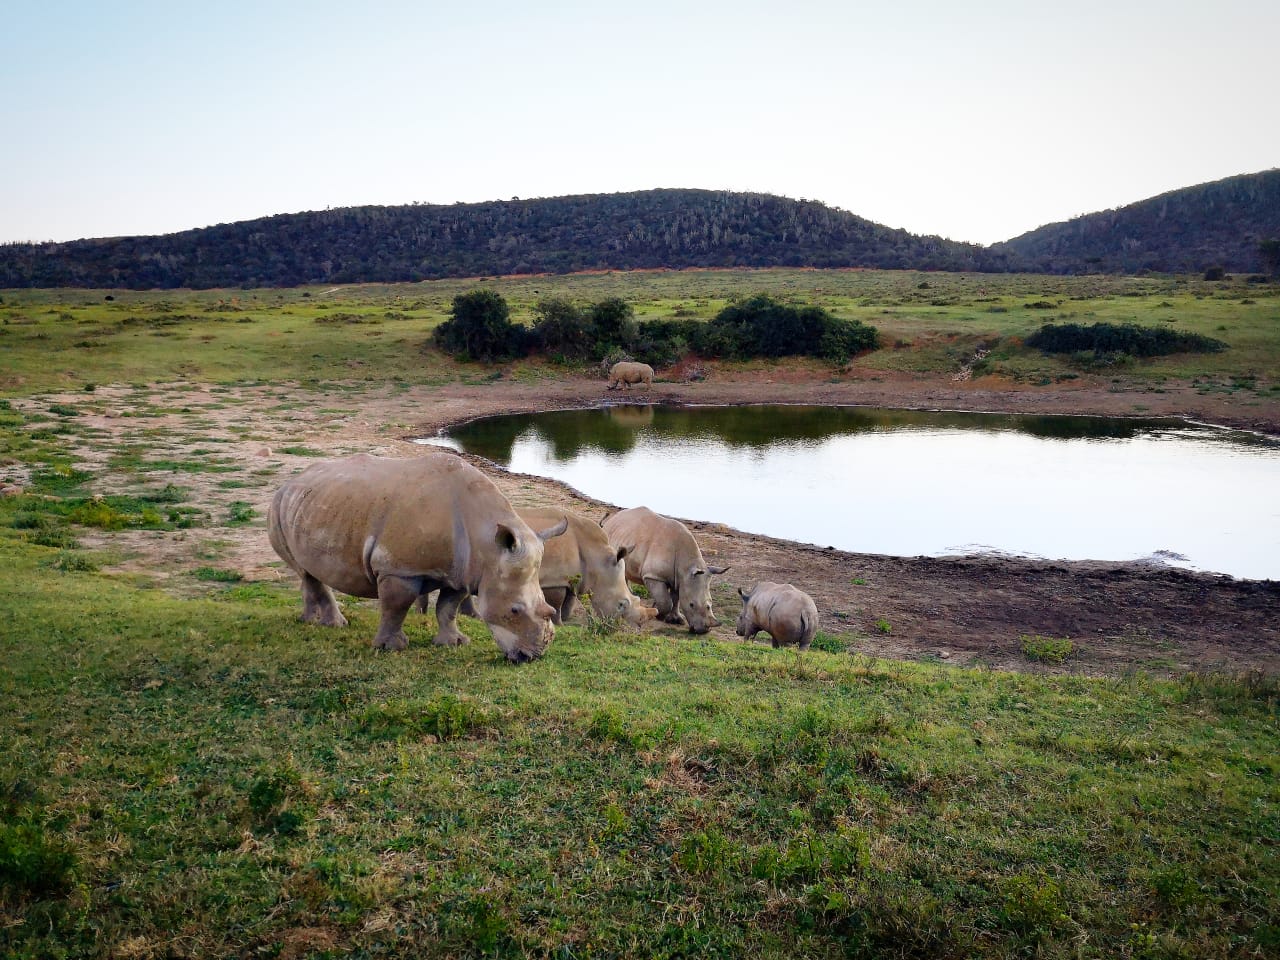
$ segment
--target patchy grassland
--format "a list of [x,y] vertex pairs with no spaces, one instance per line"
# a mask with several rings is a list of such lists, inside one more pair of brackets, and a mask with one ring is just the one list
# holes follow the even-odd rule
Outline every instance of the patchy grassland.
[[[0,305],[0,347],[6,354],[0,393],[77,389],[86,384],[168,381],[327,381],[432,383],[476,377],[476,370],[421,349],[431,329],[446,318],[454,295],[482,286],[497,290],[511,304],[513,320],[531,322],[537,300],[555,296],[590,302],[618,296],[634,305],[639,320],[678,317],[711,318],[732,299],[760,292],[821,304],[838,316],[878,327],[886,348],[856,359],[849,372],[951,373],[968,364],[979,347],[991,352],[977,373],[1043,385],[1079,375],[1081,367],[1024,347],[1021,340],[1047,322],[1158,324],[1223,340],[1232,348],[1217,355],[1182,355],[1123,365],[1099,372],[1154,384],[1170,378],[1200,379],[1208,390],[1271,390],[1280,364],[1280,290],[1275,285],[1177,278],[1060,277],[872,271],[726,270],[447,280],[416,284],[245,291],[4,291]],[[548,375],[535,364],[526,366],[522,375]]]
[[[4,292],[0,308],[0,479],[20,480],[23,494],[0,499],[0,954],[7,956],[525,956],[1258,957],[1280,952],[1278,685],[1263,673],[1103,677],[1006,673],[849,655],[853,637],[829,631],[807,655],[720,640],[563,628],[545,660],[517,670],[502,661],[481,623],[461,621],[476,643],[456,651],[431,647],[432,619],[414,618],[405,655],[375,655],[368,647],[377,613],[368,602],[346,601],[350,631],[301,626],[291,586],[227,560],[230,539],[261,528],[261,499],[289,471],[332,449],[322,433],[363,416],[362,397],[491,376],[419,349],[463,281],[400,287],[192,293]],[[1230,342],[1228,352],[1145,362],[1104,374],[1140,394],[1179,378],[1247,405],[1274,397],[1280,325],[1275,288],[1176,280],[740,271],[490,280],[523,317],[540,296],[627,297],[643,316],[706,316],[740,292],[793,294],[881,328],[887,348],[859,359],[847,375],[950,375],[987,344],[989,378],[1029,385],[1100,374],[1025,350],[1019,339],[1047,320],[1164,322]],[[232,454],[263,442],[267,424],[306,416],[312,432],[261,460]],[[509,379],[557,377],[548,365],[515,364]],[[370,431],[384,436],[413,421],[409,410]],[[252,404],[229,384],[253,384]]]

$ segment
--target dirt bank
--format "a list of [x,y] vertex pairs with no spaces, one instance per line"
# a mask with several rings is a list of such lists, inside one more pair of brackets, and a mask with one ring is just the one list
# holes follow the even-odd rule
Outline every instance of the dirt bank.
[[[1280,670],[1280,585],[1138,565],[1030,561],[995,557],[904,558],[852,553],[767,538],[686,517],[710,557],[733,568],[715,587],[716,610],[727,622],[716,634],[731,640],[737,587],[764,578],[794,582],[815,596],[826,631],[848,636],[856,649],[872,654],[1025,670],[1055,669],[1114,674],[1136,669],[1162,673],[1207,668]],[[182,449],[184,432],[222,443],[215,452],[255,482],[240,488],[218,473],[183,475],[180,480],[216,519],[233,500],[248,501],[257,512],[257,522],[202,532],[103,534],[98,544],[126,549],[120,567],[176,586],[211,554],[253,579],[290,579],[268,546],[261,519],[277,482],[320,456],[366,451],[399,456],[422,452],[411,440],[462,420],[501,413],[566,408],[614,399],[600,380],[581,378],[516,381],[504,378],[482,384],[371,388],[353,385],[324,391],[293,392],[286,386],[229,388],[151,387],[147,401],[158,411],[146,423],[150,437],[171,433],[173,440],[155,441],[153,457]],[[832,381],[820,373],[777,368],[691,382],[654,384],[654,403],[834,403],[927,409],[1127,416],[1177,416],[1280,434],[1280,400],[1199,393],[1191,384],[1154,390],[1086,379],[1054,388],[888,376]],[[139,425],[137,399],[129,388],[105,388],[94,395],[100,410],[82,422],[93,429],[80,454],[87,465],[102,471],[113,452],[130,443]],[[477,460],[516,504],[556,504],[596,517],[610,506],[549,480],[509,473]],[[1034,634],[1072,638],[1076,653],[1064,667],[1044,667],[1027,659],[1020,638]],[[663,626],[677,640],[688,635]]]

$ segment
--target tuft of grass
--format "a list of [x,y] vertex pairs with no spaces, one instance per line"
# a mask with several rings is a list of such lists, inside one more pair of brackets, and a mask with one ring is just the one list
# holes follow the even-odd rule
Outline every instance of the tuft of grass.
[[1039,635],[1022,635],[1020,639],[1021,649],[1025,656],[1034,661],[1055,664],[1061,664],[1073,653],[1074,645],[1070,638],[1056,638]]
[[243,576],[239,571],[202,566],[193,571],[193,575],[199,580],[211,582],[230,583],[237,583],[243,580]]

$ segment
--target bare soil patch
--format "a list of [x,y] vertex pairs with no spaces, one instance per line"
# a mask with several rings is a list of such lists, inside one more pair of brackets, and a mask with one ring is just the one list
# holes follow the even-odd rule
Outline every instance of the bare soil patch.
[[[811,403],[1002,412],[1181,417],[1280,434],[1280,401],[1200,394],[1191,384],[1148,388],[1087,379],[1047,388],[978,381],[888,376],[831,378],[818,372],[782,366],[725,373],[697,383],[656,383],[651,391],[606,393],[603,381],[584,377],[407,387],[336,386],[327,388],[155,386],[144,392],[128,387],[102,388],[93,396],[96,409],[78,420],[87,433],[78,450],[84,463],[108,479],[100,493],[174,482],[188,487],[191,501],[206,510],[209,524],[186,531],[101,533],[91,544],[120,551],[118,568],[180,591],[203,590],[189,575],[194,567],[209,564],[237,570],[247,579],[293,581],[267,543],[264,521],[269,500],[279,482],[315,459],[361,451],[404,456],[423,452],[412,439],[474,417],[584,406],[617,399],[671,403]],[[993,668],[1119,674],[1135,670],[1169,674],[1193,669],[1280,670],[1280,584],[1138,565],[1033,561],[998,557],[909,558],[853,553],[761,536],[686,517],[709,558],[733,568],[715,587],[716,611],[725,622],[715,635],[731,640],[738,603],[734,589],[764,578],[794,583],[815,596],[825,631],[846,637],[852,649],[878,656],[988,665]],[[516,504],[556,505],[600,517],[611,507],[554,481],[511,473],[472,457]],[[108,464],[126,446],[144,447],[149,457],[172,459],[198,449],[227,468],[222,472],[140,473],[113,478]],[[1076,651],[1061,667],[1034,663],[1023,653],[1021,637],[1034,634],[1072,638]],[[250,505],[256,516],[246,524],[224,519],[236,502]],[[673,628],[660,627],[678,642],[689,635]]]

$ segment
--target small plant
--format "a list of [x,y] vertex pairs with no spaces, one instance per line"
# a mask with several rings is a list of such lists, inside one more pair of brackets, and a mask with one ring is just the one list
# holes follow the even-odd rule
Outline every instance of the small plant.
[[1020,639],[1022,652],[1030,659],[1034,661],[1057,664],[1063,663],[1073,651],[1074,647],[1073,642],[1068,638],[1056,638],[1038,635],[1023,635]]
[[12,824],[0,824],[0,890],[11,889],[21,895],[35,895],[61,893],[71,886],[76,859],[74,852],[58,840],[49,838],[41,825],[25,823]]
[[817,631],[811,643],[811,648],[830,653],[841,654],[846,652],[847,646],[845,642],[837,637],[824,631]]
[[892,629],[891,624],[886,619],[882,618],[877,620],[874,627],[877,632],[883,635],[891,635]]
[[243,576],[239,571],[206,567],[199,567],[193,572],[197,580],[216,582],[231,583],[243,580]]
[[54,568],[64,572],[95,572],[100,569],[98,564],[88,555],[72,550],[61,552],[52,563]]
[[248,523],[257,515],[255,510],[249,503],[242,501],[234,501],[229,508],[227,525],[231,526],[242,525]]

